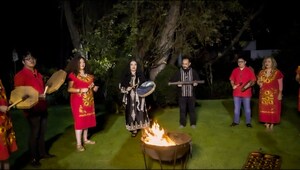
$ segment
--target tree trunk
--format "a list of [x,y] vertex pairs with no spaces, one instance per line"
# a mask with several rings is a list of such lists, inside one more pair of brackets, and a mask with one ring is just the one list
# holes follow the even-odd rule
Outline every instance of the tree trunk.
[[170,65],[175,65],[176,61],[177,61],[179,56],[181,52],[181,50],[179,49],[175,49],[173,54],[172,54],[171,58],[169,62]]
[[71,7],[70,2],[69,0],[64,0],[63,3],[64,12],[66,19],[67,24],[70,34],[71,39],[72,41],[73,47],[77,49],[78,51],[80,48],[80,35],[78,30],[74,22],[74,18]]
[[167,63],[169,56],[170,49],[172,48],[174,41],[174,34],[177,27],[177,21],[179,16],[180,8],[180,1],[175,1],[171,3],[171,5],[168,16],[166,18],[164,26],[159,43],[158,44],[159,54],[158,52],[159,57],[158,58],[154,63],[151,70],[150,71],[150,79],[154,81],[159,72],[161,72],[165,67]]
[[205,66],[206,76],[207,74],[206,78],[207,78],[208,85],[210,88],[210,97],[212,97],[213,93],[214,90],[212,84],[213,86],[213,76],[212,69],[212,65],[211,63],[207,63]]

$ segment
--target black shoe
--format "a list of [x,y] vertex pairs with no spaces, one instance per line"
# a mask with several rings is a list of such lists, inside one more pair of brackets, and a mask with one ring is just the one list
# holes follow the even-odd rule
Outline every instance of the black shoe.
[[234,122],[229,126],[233,127],[237,125],[238,125],[238,124]]
[[50,154],[47,154],[43,155],[39,158],[42,159],[46,159],[56,157],[55,155]]
[[245,125],[248,126],[246,127],[252,128],[252,125],[249,123]]
[[35,159],[32,159],[30,163],[32,165],[30,166],[36,167],[40,167],[41,166],[41,162],[40,164],[39,160]]

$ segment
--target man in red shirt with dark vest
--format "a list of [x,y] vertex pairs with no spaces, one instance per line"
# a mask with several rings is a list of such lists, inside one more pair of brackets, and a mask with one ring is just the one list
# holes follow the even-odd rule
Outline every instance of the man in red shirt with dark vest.
[[14,78],[14,87],[23,86],[31,86],[39,92],[39,99],[38,103],[29,109],[24,109],[23,112],[29,124],[30,130],[29,139],[29,149],[31,156],[31,166],[37,167],[41,165],[39,161],[41,159],[54,157],[54,155],[48,154],[45,147],[45,134],[47,126],[47,118],[48,114],[47,109],[46,95],[44,94],[44,90],[45,86],[44,85],[43,76],[35,69],[36,63],[36,58],[33,57],[30,52],[26,52],[23,56],[22,61],[24,68],[17,73]]

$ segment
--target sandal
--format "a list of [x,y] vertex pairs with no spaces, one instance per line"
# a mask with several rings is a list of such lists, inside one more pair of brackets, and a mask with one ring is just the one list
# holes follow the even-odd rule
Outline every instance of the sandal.
[[265,124],[266,129],[269,129],[270,128],[270,124],[266,123]]
[[136,131],[132,131],[131,134],[132,137],[136,137],[137,135],[137,131],[135,130]]
[[77,151],[81,152],[86,150],[85,149],[82,145],[81,145],[77,145]]
[[88,140],[84,141],[84,144],[91,144],[92,145],[96,143],[96,142],[91,140]]
[[273,129],[274,124],[270,124],[270,128],[269,126],[270,130],[274,130]]

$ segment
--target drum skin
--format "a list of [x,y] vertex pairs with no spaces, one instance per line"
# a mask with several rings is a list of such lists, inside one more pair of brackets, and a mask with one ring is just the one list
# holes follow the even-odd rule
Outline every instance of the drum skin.
[[137,89],[137,94],[141,97],[146,97],[153,93],[155,89],[156,85],[153,81],[147,81],[143,83],[142,82],[141,87],[140,85]]

